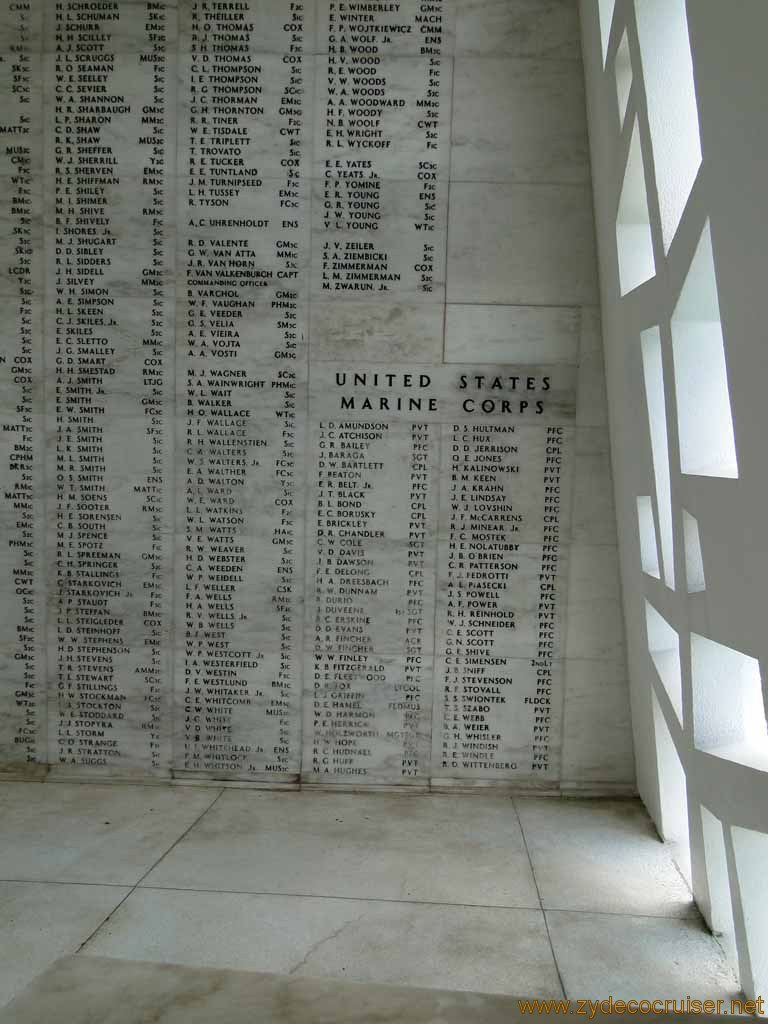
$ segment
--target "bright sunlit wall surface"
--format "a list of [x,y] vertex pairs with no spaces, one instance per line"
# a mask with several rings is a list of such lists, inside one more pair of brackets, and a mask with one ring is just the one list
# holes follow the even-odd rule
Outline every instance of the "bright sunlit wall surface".
[[768,567],[765,514],[768,507],[768,344],[765,325],[765,239],[768,220],[768,122],[766,118],[768,11],[766,0],[687,0],[581,0],[617,511],[629,653],[638,785],[663,837],[691,882],[696,899],[750,996],[768,997],[768,889],[763,868],[768,854],[768,733],[766,722]]

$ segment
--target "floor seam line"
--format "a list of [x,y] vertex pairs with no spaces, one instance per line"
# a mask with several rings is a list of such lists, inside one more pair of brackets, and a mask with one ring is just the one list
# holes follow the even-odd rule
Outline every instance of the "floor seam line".
[[137,881],[134,886],[134,889],[138,888],[141,884],[149,875],[189,834],[202,820],[219,800],[225,791],[222,787],[214,798],[194,820],[152,864]]
[[381,897],[328,894],[294,893],[279,892],[268,890],[235,890],[185,887],[162,885],[145,885],[140,887],[146,891],[155,891],[231,895],[268,896],[290,899],[330,900],[371,903],[400,904],[408,906],[445,907],[474,910],[515,911],[538,912],[541,906],[464,903],[432,900],[410,900]]
[[545,908],[543,902],[530,851],[515,797],[513,795],[511,802],[518,825],[523,845],[527,858],[539,902],[539,906],[554,966],[563,998],[568,998],[568,996],[554,947]]
[[39,885],[56,885],[65,886],[70,885],[77,886],[96,887],[131,888],[134,883],[126,882],[96,882],[72,881],[56,879],[34,879],[12,878],[0,878],[0,884]]
[[113,916],[133,893],[138,889],[142,882],[154,869],[189,833],[201,820],[219,799],[224,791],[222,787],[214,798],[184,831],[150,866],[117,904],[78,947],[74,955],[78,955]]

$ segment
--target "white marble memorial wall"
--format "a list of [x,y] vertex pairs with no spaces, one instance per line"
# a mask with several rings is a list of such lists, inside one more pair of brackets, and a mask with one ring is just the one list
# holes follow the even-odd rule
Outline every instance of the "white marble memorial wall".
[[0,352],[1,499],[0,762],[4,773],[71,777],[220,779],[264,785],[471,786],[491,784],[612,790],[633,782],[578,28],[571,0],[342,2],[338,0],[58,0],[0,3],[0,157],[2,238]]

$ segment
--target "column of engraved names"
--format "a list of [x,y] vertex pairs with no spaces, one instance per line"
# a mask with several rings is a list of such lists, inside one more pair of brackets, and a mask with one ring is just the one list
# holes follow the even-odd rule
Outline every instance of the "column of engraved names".
[[443,726],[441,769],[484,772],[516,770],[517,764],[504,760],[503,714],[497,713],[515,700],[518,681],[506,652],[497,650],[496,630],[515,631],[518,624],[513,595],[519,586],[518,537],[525,515],[506,501],[506,480],[519,475],[517,426],[495,423],[454,424],[446,429],[450,439],[448,500],[450,509],[448,521],[445,607],[444,674],[442,718]]
[[538,624],[538,641],[534,665],[536,672],[536,692],[529,697],[534,706],[531,768],[533,773],[547,773],[551,768],[550,746],[553,724],[552,710],[555,702],[553,689],[555,660],[558,656],[559,636],[558,579],[561,560],[561,521],[563,458],[565,447],[565,429],[559,426],[547,426],[544,464],[543,535],[540,570],[537,614]]
[[315,491],[316,513],[316,567],[309,600],[314,636],[307,709],[311,740],[311,762],[305,769],[310,778],[366,777],[373,781],[405,781],[429,774],[428,724],[431,712],[434,538],[434,500],[435,426],[421,423],[347,421],[320,421],[318,436],[319,453]]
[[0,117],[0,298],[3,314],[0,324],[0,471],[3,483],[0,493],[0,592],[4,614],[0,626],[0,670],[4,684],[0,693],[0,745],[2,759],[17,765],[44,759],[45,696],[41,674],[42,623],[39,528],[40,476],[40,410],[39,406],[42,284],[39,255],[42,240],[41,209],[41,109],[40,56],[42,11],[40,3],[14,3],[4,0],[0,4],[0,87],[5,102]]
[[302,266],[309,249],[304,183],[306,95],[311,81],[303,40],[308,33],[304,2],[291,2],[279,17],[257,2],[205,3],[192,0],[184,10],[182,54],[180,219],[186,228],[182,253],[185,281],[180,309],[180,393],[184,414],[179,442],[186,456],[180,524],[184,540],[178,589],[183,643],[177,663],[178,716],[176,762],[180,769],[248,777],[256,773],[283,774],[298,771],[300,677],[300,525],[296,507],[297,459],[301,434],[300,399],[305,386],[304,289]]
[[315,224],[317,253],[315,294],[320,298],[429,298],[442,287],[443,274],[441,237],[446,199],[442,182],[447,164],[447,119],[450,61],[446,56],[450,4],[441,0],[430,3],[352,3],[323,0],[320,29],[328,54],[319,60],[318,121],[316,128],[316,173],[322,182],[317,191]]
[[55,579],[51,657],[57,683],[52,758],[62,766],[103,768],[116,773],[166,771],[169,757],[166,731],[169,546],[167,475],[169,452],[167,412],[170,359],[171,252],[167,203],[175,140],[172,135],[174,66],[168,49],[175,31],[175,10],[160,2],[85,4],[61,0],[51,7],[46,63],[51,89],[47,146],[53,195],[48,224],[49,324],[50,410],[54,431],[49,480],[55,482],[52,547]]

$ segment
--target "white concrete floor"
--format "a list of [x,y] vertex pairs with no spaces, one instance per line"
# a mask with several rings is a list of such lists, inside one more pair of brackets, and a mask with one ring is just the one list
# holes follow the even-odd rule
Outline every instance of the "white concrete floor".
[[0,1006],[61,955],[67,953],[468,991],[579,998],[731,998],[739,989],[717,942],[708,933],[692,903],[690,893],[638,801],[566,801],[535,797],[343,795],[192,787],[0,783]]

